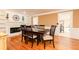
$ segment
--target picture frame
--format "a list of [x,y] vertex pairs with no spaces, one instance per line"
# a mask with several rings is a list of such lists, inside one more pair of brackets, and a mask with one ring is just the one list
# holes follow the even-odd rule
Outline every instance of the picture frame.
[[19,21],[20,17],[17,15],[13,15],[12,19],[15,21]]

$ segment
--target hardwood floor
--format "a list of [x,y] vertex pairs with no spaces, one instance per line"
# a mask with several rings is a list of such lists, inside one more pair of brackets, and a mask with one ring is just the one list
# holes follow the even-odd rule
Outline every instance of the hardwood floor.
[[[55,46],[57,47],[53,48],[52,44],[47,44],[50,42],[47,42],[46,49],[45,50],[79,50],[79,40],[78,39],[74,39],[63,37],[55,36]],[[35,42],[33,48],[31,48],[31,43],[30,42],[27,44],[25,44],[24,40],[22,43],[21,40],[21,36],[19,35],[20,36],[9,37],[7,41],[7,49],[10,50],[44,50],[44,46],[41,42],[37,47],[36,43]]]

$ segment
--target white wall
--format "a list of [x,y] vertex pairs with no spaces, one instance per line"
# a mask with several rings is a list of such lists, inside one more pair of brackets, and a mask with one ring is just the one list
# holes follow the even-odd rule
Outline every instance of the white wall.
[[79,39],[79,28],[73,28],[69,31],[71,31],[70,36],[70,37],[75,39]]
[[[14,12],[7,11],[3,11],[5,15],[6,14],[7,16],[7,12],[9,15],[9,19],[6,19],[6,16],[5,17],[5,19],[3,15],[1,19],[0,17],[0,32],[4,32],[9,36],[11,36],[21,34],[20,32],[12,34],[10,34],[10,27],[20,27],[20,25],[27,24],[25,25],[30,24],[31,24],[30,19],[30,17],[25,14],[21,14]],[[14,16],[12,15],[19,15],[20,18],[19,21],[14,21],[12,17]],[[24,16],[24,21],[22,20],[22,16]],[[1,18],[1,14],[0,16]],[[3,18],[3,19],[2,20],[2,18]]]
[[25,22],[26,25],[32,25],[32,21],[31,16],[27,16]]

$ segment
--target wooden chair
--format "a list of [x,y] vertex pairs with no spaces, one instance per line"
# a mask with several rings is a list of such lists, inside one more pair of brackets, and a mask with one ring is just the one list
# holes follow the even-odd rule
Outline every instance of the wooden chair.
[[52,40],[53,44],[54,49],[55,47],[54,42],[54,38],[56,27],[56,25],[52,25],[50,31],[49,31],[46,33],[45,34],[43,37],[44,48],[44,50],[46,46],[46,42],[49,41],[50,41],[50,44]]
[[20,26],[21,28],[22,33],[22,37],[21,41],[23,41],[24,37],[25,39],[24,33],[25,35],[26,25],[22,25]]
[[45,25],[39,25],[40,30],[41,29],[45,29]]
[[32,30],[31,26],[26,26],[26,32],[24,36],[25,36],[25,41],[27,44],[29,40],[32,44],[31,49],[33,46],[33,44],[35,40],[37,37],[36,35],[35,35],[31,32]]

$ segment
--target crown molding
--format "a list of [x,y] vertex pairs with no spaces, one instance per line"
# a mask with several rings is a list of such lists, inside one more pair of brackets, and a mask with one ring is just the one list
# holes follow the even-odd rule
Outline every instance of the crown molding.
[[40,16],[49,14],[56,13],[61,13],[62,12],[73,11],[69,9],[65,10],[63,10],[53,11],[44,13],[32,15],[33,16]]

